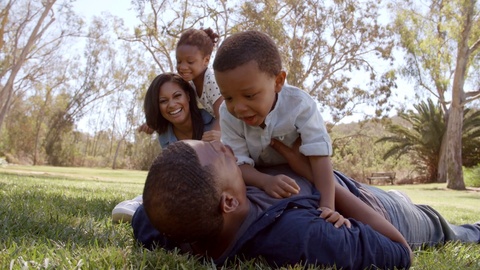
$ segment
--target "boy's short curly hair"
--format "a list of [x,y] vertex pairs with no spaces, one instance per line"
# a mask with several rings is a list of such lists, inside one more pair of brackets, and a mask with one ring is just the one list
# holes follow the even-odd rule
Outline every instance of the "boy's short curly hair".
[[267,35],[258,31],[246,31],[244,32],[236,33],[224,40],[223,42],[217,51],[213,64],[214,70],[221,72],[234,69],[253,60],[257,62],[259,70],[271,75],[274,76],[278,75],[281,71],[282,67],[281,57],[275,42]]
[[165,148],[153,162],[148,173],[143,192],[143,204],[148,217],[154,227],[173,241],[189,243],[204,240],[217,235],[223,226],[223,217],[219,208],[221,194],[217,189],[213,169],[208,166],[202,166],[196,153],[192,147],[184,142],[178,141]]
[[219,35],[214,32],[210,27],[206,29],[189,29],[184,31],[181,35],[177,44],[176,48],[183,45],[188,45],[197,47],[201,51],[203,56],[212,55],[213,49],[219,38]]

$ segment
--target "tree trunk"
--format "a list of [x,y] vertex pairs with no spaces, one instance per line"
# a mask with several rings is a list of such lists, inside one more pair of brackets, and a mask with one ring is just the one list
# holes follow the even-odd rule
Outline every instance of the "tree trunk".
[[[13,65],[11,72],[5,85],[0,91],[0,97],[5,98],[0,104],[0,132],[5,118],[9,108],[11,99],[13,94],[13,88],[16,76],[26,61],[27,57],[35,43],[42,35],[44,31],[40,29],[45,19],[49,13],[56,0],[46,1],[44,9],[33,30],[31,33],[25,46],[16,60]],[[52,21],[45,27],[48,28]]]
[[[435,182],[442,183],[446,183],[447,181],[447,166],[446,159],[447,139],[447,132],[446,130],[442,137],[441,147],[440,147],[438,167],[437,176],[437,181]],[[446,117],[446,121],[445,121],[448,125],[448,117]],[[447,111],[446,114],[448,113]]]
[[458,190],[464,190],[465,186],[463,177],[462,162],[462,137],[463,115],[463,108],[451,105],[453,106],[450,108],[449,119],[447,127],[447,151],[446,155],[447,177],[447,188]]
[[117,168],[116,163],[120,147],[124,139],[122,138],[118,143],[116,149],[113,160],[112,169],[116,170],[115,169]]
[[452,101],[449,112],[447,127],[447,151],[446,155],[447,169],[447,188],[458,190],[465,189],[462,166],[462,140],[463,118],[463,110],[465,99],[465,94],[464,87],[465,79],[469,57],[471,52],[469,46],[469,38],[473,22],[473,17],[475,1],[465,1],[462,6],[463,30],[458,41],[458,48],[452,88]]

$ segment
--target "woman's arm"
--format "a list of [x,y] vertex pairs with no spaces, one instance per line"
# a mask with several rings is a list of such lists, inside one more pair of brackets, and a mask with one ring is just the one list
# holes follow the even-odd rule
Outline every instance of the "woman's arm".
[[222,103],[224,99],[221,95],[215,102],[213,105],[214,117],[215,117],[214,122],[212,129],[216,130],[220,130],[220,115],[219,110],[220,106]]

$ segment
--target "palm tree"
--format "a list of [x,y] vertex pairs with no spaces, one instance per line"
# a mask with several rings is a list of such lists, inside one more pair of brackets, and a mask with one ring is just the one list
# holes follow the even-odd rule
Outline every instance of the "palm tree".
[[462,161],[464,166],[468,167],[472,167],[480,164],[480,110],[475,110],[466,108],[464,112],[463,134],[462,141]]
[[[426,102],[422,101],[420,104],[414,105],[415,111],[409,111],[405,113],[400,113],[399,117],[409,123],[405,126],[394,124],[388,124],[385,129],[394,135],[379,138],[375,143],[385,142],[389,142],[393,143],[390,149],[384,154],[383,159],[392,158],[397,158],[403,155],[410,155],[412,164],[416,166],[418,172],[422,175],[424,175],[423,180],[427,182],[436,182],[442,137],[446,130],[446,126],[444,118],[444,113],[439,104],[435,104],[430,98]],[[476,165],[480,160],[480,111],[466,108],[464,112],[463,141],[462,156],[467,165]]]

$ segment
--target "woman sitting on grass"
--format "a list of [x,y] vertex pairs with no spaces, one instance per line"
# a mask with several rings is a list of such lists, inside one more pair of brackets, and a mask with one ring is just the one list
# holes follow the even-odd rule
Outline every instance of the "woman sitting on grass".
[[[193,87],[178,74],[170,73],[164,73],[157,76],[152,82],[147,91],[144,102],[144,108],[146,120],[146,125],[142,125],[139,130],[150,134],[155,130],[158,134],[158,139],[162,149],[178,140],[191,139],[210,141],[216,140],[220,140],[220,131],[213,129],[214,125],[214,119],[212,115],[205,110],[197,107],[197,95]],[[135,199],[122,202],[115,207],[112,212],[112,219],[114,223],[122,221],[130,221],[132,216],[136,209],[142,202],[142,196],[138,195]]]

